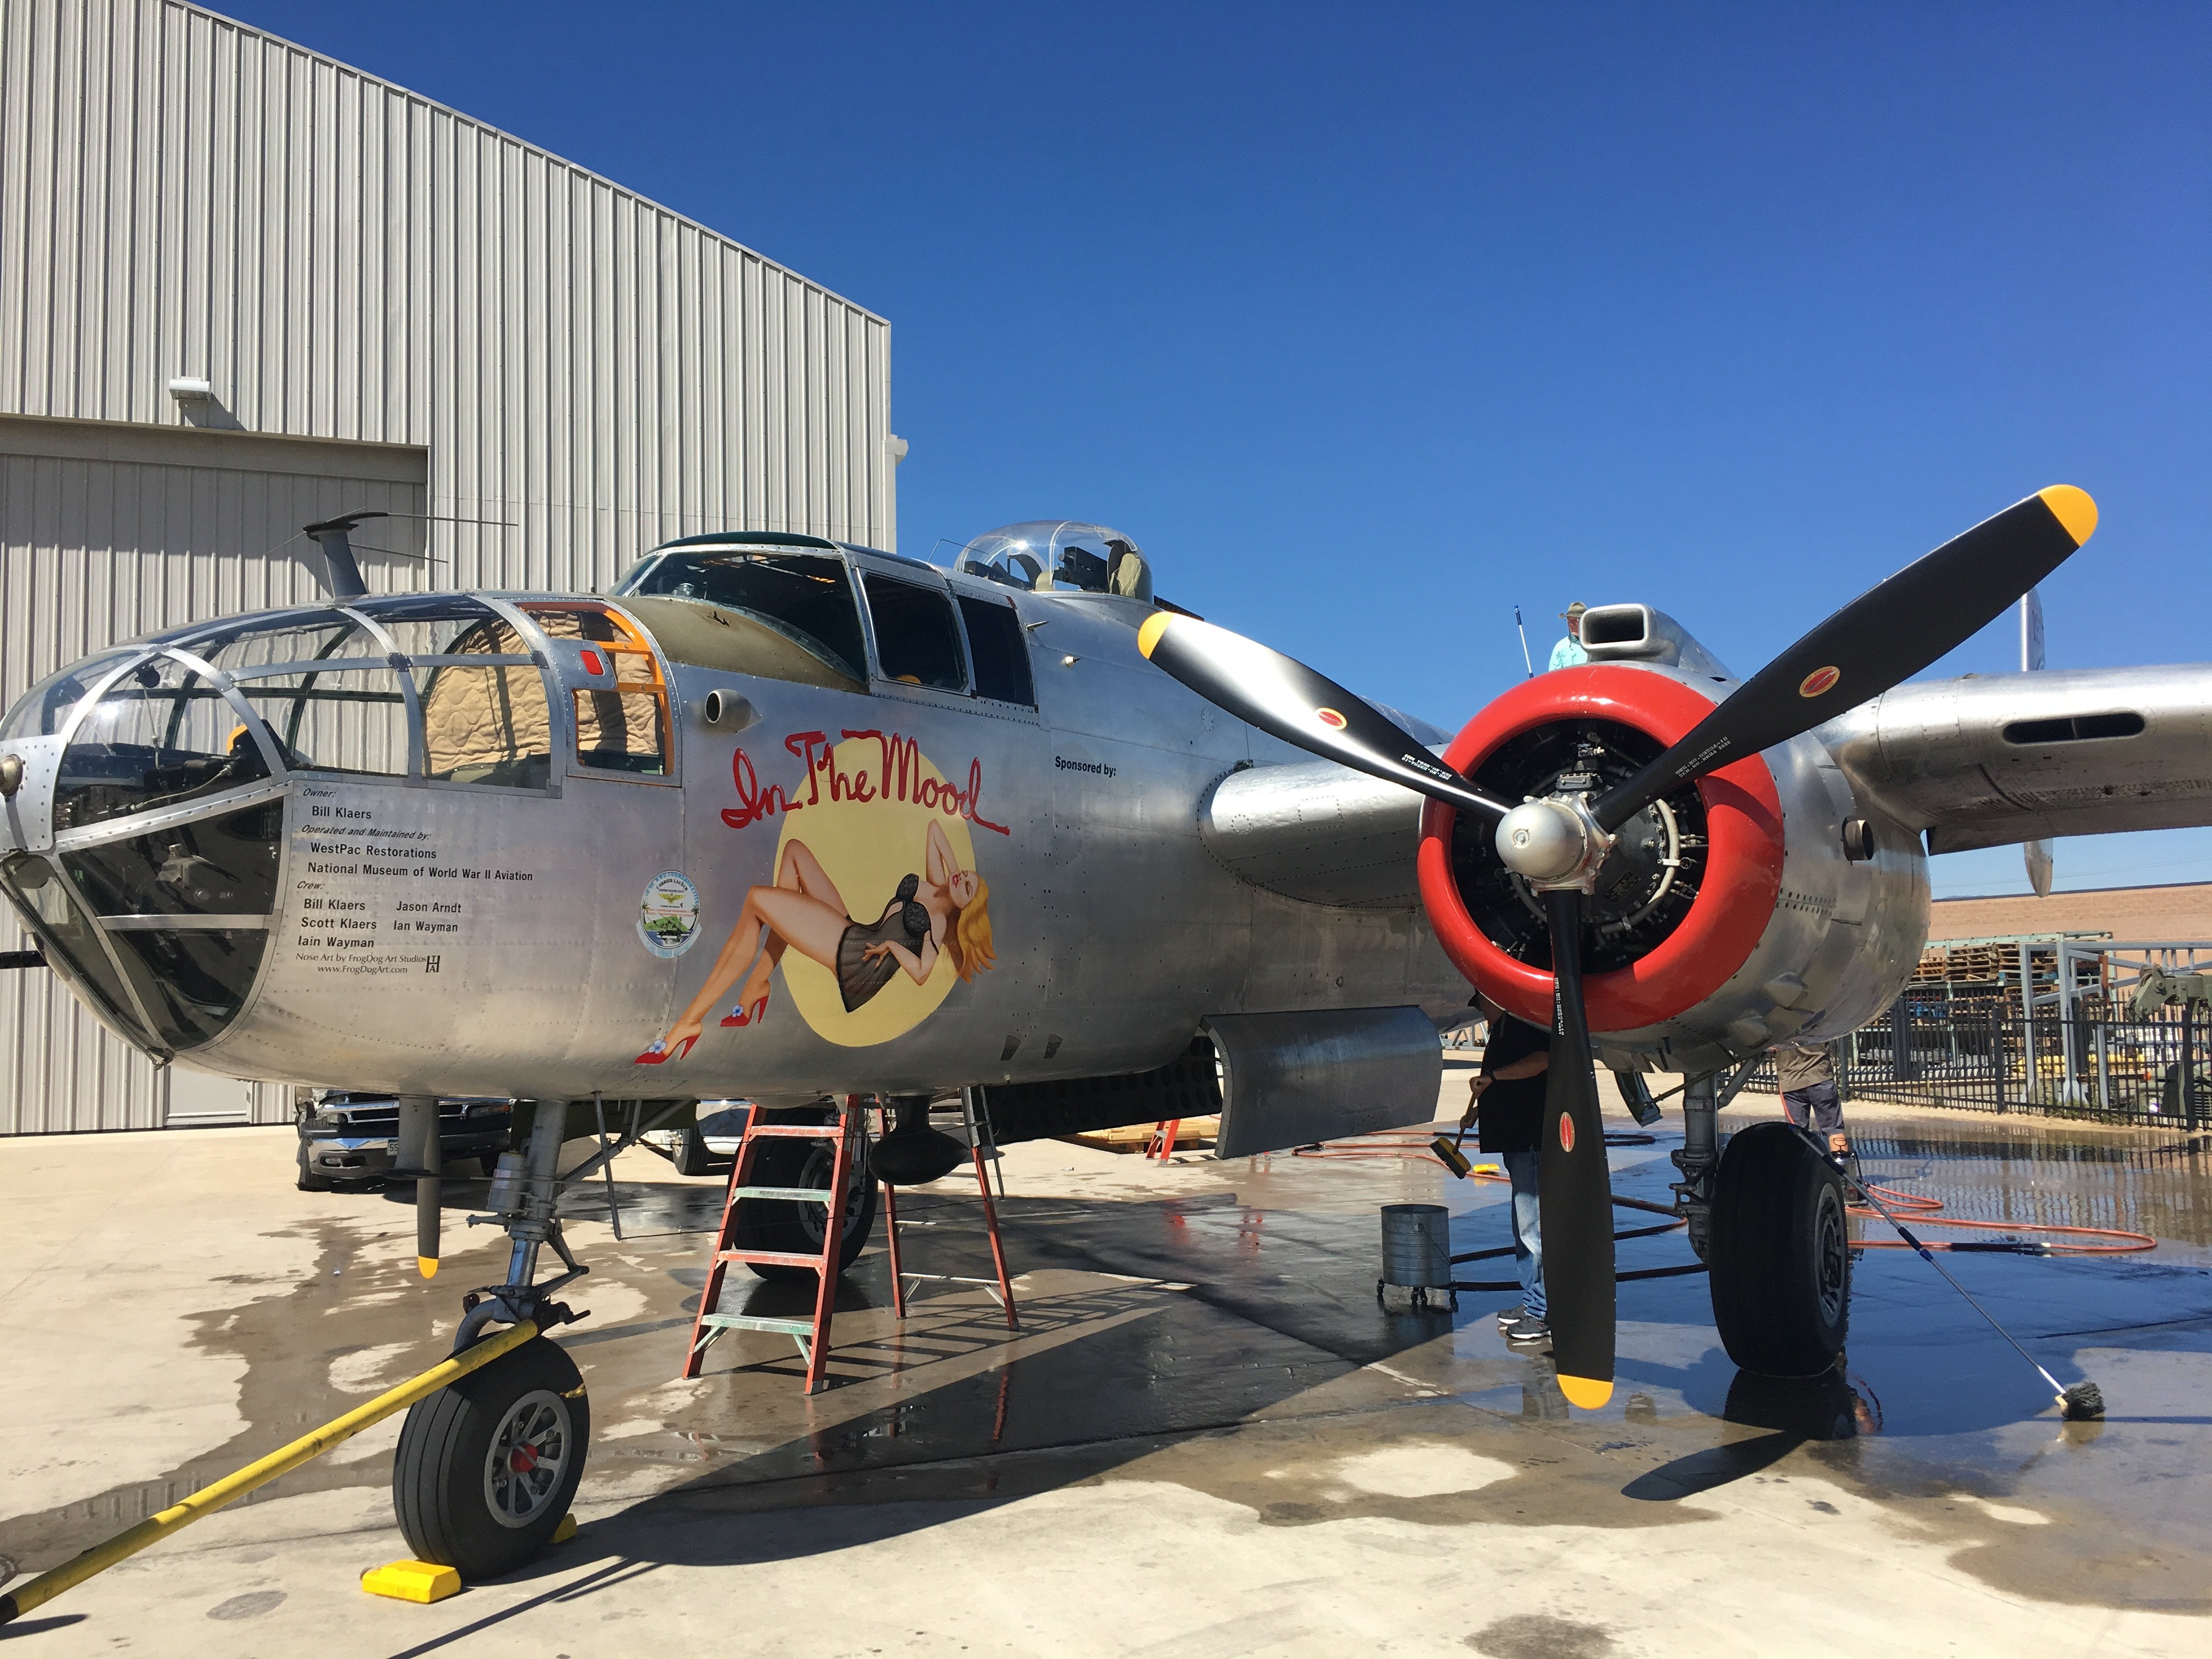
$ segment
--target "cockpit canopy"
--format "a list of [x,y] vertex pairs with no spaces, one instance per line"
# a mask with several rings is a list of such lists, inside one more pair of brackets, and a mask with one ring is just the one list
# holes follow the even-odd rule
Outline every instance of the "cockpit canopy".
[[1118,532],[1092,522],[1041,520],[1009,525],[979,536],[963,547],[955,570],[1025,590],[1048,592],[1060,588],[1121,595],[1151,602],[1153,597],[1150,567],[1133,541]]

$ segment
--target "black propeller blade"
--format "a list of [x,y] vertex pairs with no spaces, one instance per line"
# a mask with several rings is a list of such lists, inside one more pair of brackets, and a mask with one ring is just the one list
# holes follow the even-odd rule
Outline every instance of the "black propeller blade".
[[1509,806],[1471,788],[1462,776],[1436,759],[1422,744],[1352,692],[1285,654],[1202,620],[1162,611],[1146,619],[1138,638],[1144,656],[1209,701],[1254,726],[1331,760],[1466,810],[1478,811],[1495,823]]
[[1585,899],[1578,890],[1551,889],[1543,894],[1552,945],[1555,983],[1554,1009],[1540,1142],[1540,1187],[1542,1270],[1553,1354],[1561,1389],[1571,1405],[1591,1410],[1604,1406],[1612,1394],[1615,1353],[1615,1271],[1609,1174],[1594,1073],[1579,957]]
[[1680,784],[1794,737],[1891,689],[1961,643],[2012,605],[2088,539],[2097,523],[2097,507],[2085,491],[2059,484],[2044,489],[1980,523],[1875,586],[1812,630],[1739,688],[1693,729],[1632,778],[1592,805],[1598,824],[1610,833]]

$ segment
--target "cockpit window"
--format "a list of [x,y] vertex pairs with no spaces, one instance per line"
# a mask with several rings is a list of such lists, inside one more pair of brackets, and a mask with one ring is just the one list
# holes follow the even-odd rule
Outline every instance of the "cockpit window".
[[970,659],[974,666],[975,692],[979,696],[1012,703],[1034,706],[1036,700],[1026,635],[1012,605],[963,594],[958,602],[967,628]]
[[60,876],[44,859],[18,854],[0,864],[0,882],[27,927],[39,940],[46,961],[66,976],[119,1028],[137,1034],[143,1042],[153,1040],[135,1012],[134,1006],[105,950],[95,925],[71,899]]
[[529,654],[529,648],[496,613],[479,601],[451,594],[422,594],[363,603],[362,609],[392,636],[398,650],[411,658],[451,654]]
[[668,554],[645,568],[616,592],[697,599],[762,622],[806,649],[848,679],[864,681],[865,647],[856,601],[844,561],[832,556],[732,550]]
[[239,682],[238,690],[269,725],[290,769],[404,776],[409,771],[408,725],[404,696],[397,671],[382,665],[371,668],[348,666],[296,674],[263,677]]
[[1084,521],[1027,521],[987,532],[962,547],[954,569],[1012,586],[1046,592],[1062,589],[1134,598],[1151,604],[1153,598],[1151,570],[1139,549],[1129,538],[1108,527]]
[[138,652],[132,649],[103,653],[70,665],[40,682],[15,704],[0,729],[0,738],[13,739],[58,735],[73,711],[110,671]]
[[233,705],[195,670],[175,658],[149,658],[112,684],[78,724],[62,759],[57,781],[54,820],[56,830],[76,828],[144,809],[170,806],[270,776],[270,769],[258,744]]
[[874,625],[878,661],[885,679],[956,692],[967,690],[967,677],[951,604],[942,592],[870,571],[865,578]]
[[262,619],[211,634],[203,630],[167,636],[216,667],[235,675],[272,665],[343,657],[384,658],[387,647],[353,620],[331,612],[292,613],[276,620]]
[[[594,649],[586,654],[587,672],[602,674],[613,684],[572,693],[579,765],[644,775],[665,776],[669,770],[669,710],[666,688],[651,645],[625,618],[600,605],[571,602],[525,606],[526,615],[550,637],[589,641]],[[601,659],[602,668],[588,670],[589,659]]]
[[95,916],[263,916],[273,910],[284,808],[279,798],[224,813],[171,826],[147,836],[106,842],[61,854],[78,898]]
[[263,929],[112,932],[118,958],[166,1046],[184,1050],[204,1044],[220,1034],[241,1011],[266,951],[270,934]]
[[[550,709],[541,673],[534,665],[525,661],[481,667],[448,662],[414,667],[422,710],[426,773],[432,780],[543,789],[550,783],[552,746]],[[434,654],[453,657],[528,657],[530,648],[509,623],[488,614],[486,619],[469,623],[457,632],[447,622],[403,623],[404,627],[441,627],[447,635]]]

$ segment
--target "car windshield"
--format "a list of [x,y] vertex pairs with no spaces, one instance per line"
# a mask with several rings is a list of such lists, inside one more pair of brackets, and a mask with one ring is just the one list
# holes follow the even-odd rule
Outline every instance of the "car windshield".
[[866,658],[857,605],[844,561],[830,555],[734,550],[672,553],[653,563],[621,589],[622,592],[700,600],[764,623],[854,680],[862,679]]

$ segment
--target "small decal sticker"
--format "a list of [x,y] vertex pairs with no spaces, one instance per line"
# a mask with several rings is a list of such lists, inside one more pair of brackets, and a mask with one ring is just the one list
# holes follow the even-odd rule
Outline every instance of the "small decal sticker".
[[1571,1117],[1567,1112],[1561,1112],[1559,1121],[1559,1135],[1560,1148],[1563,1152],[1572,1152],[1575,1142],[1575,1132]]
[[643,896],[637,927],[641,943],[656,957],[670,959],[682,955],[696,942],[701,900],[695,886],[682,872],[671,871],[656,875],[647,884]]
[[1316,711],[1316,718],[1324,725],[1335,729],[1343,729],[1348,725],[1346,717],[1337,710],[1328,708],[1321,708]]
[[1808,699],[1820,696],[1833,688],[1841,678],[1840,669],[1833,665],[1826,665],[1817,669],[1805,677],[1797,690],[1801,697]]

